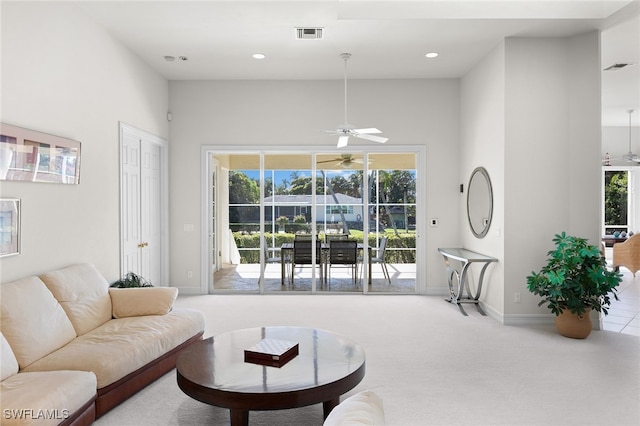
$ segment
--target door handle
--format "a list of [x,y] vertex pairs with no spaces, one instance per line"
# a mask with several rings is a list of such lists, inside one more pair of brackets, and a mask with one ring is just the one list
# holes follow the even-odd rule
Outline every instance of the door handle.
[[136,246],[139,248],[143,248],[148,246],[148,242],[142,242],[144,243],[140,243]]

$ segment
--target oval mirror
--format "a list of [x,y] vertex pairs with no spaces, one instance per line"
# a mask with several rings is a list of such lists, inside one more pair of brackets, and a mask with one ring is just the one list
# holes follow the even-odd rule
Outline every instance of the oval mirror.
[[467,211],[469,224],[472,232],[477,238],[483,238],[487,233],[491,224],[492,216],[493,202],[492,187],[488,172],[484,167],[477,167],[472,173],[469,181],[467,195]]

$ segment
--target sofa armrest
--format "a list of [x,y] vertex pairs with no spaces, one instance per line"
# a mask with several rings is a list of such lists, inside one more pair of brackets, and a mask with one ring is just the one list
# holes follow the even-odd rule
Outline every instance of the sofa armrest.
[[112,313],[114,318],[121,318],[137,316],[156,315],[164,315],[171,311],[178,294],[178,289],[171,287],[142,287],[140,288],[109,288],[109,294],[111,298],[112,306]]

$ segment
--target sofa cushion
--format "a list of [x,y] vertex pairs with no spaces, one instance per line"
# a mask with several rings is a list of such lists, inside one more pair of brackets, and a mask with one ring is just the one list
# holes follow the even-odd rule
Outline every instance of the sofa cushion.
[[0,329],[10,345],[21,369],[67,344],[76,337],[76,333],[71,322],[58,302],[40,279],[34,276],[25,278],[12,282],[0,285]]
[[64,347],[30,365],[25,371],[45,371],[74,369],[79,370],[92,371],[97,375],[98,389],[105,387],[144,366],[204,330],[204,315],[196,310],[176,308],[166,315],[143,316],[113,319],[94,330],[79,337]]
[[89,264],[76,264],[68,267],[48,272],[39,276],[60,303],[71,321],[78,335],[82,335],[91,330],[103,324],[111,318],[111,300],[108,293],[109,284],[96,268]]
[[0,401],[2,412],[2,425],[23,425],[32,424],[40,426],[57,425],[84,406],[88,402],[96,397],[96,379],[94,373],[82,371],[52,371],[50,372],[20,373],[14,375],[0,383],[0,393],[2,397]]
[[17,373],[19,369],[17,361],[14,354],[4,336],[0,332],[0,381],[4,380],[9,377]]
[[370,425],[384,425],[385,421],[382,401],[378,395],[371,391],[364,391],[351,396],[346,399],[332,410],[325,420],[322,426],[347,426]]
[[139,288],[109,288],[109,294],[111,298],[112,312],[114,318],[122,318],[135,316],[156,315],[165,315],[171,310],[178,294],[178,288],[162,287],[143,287]]

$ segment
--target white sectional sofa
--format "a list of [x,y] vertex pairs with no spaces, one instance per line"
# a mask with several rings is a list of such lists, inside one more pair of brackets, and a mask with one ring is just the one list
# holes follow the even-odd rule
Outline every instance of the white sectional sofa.
[[175,367],[176,359],[183,348],[201,339],[204,331],[204,317],[200,311],[173,308],[178,289],[158,287],[122,289],[110,288],[104,277],[90,264],[77,264],[62,269],[0,285],[0,325],[2,349],[0,387],[1,424],[72,425],[88,425],[101,415]]

